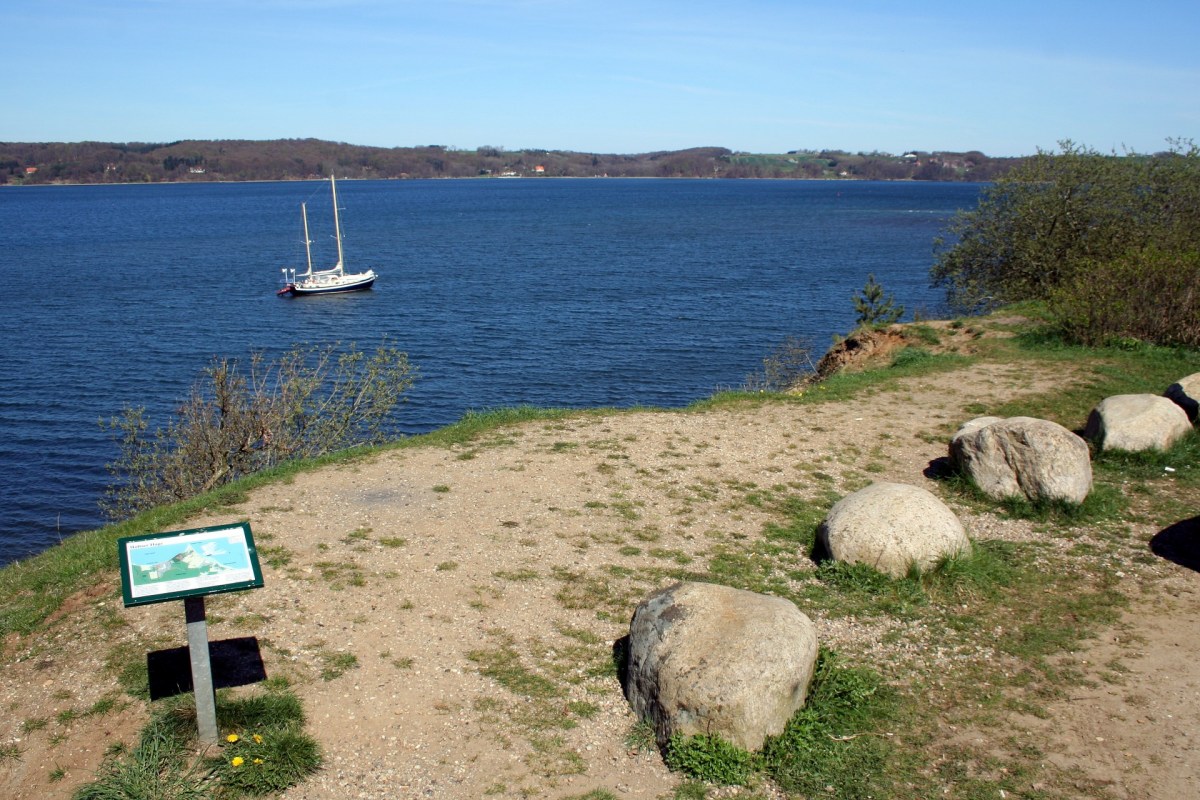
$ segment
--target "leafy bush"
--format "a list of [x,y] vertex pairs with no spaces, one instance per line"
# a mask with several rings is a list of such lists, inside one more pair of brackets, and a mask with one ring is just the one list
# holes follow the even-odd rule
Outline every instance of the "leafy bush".
[[[1190,142],[1172,142],[1172,150],[1152,156],[1106,156],[1066,141],[1058,154],[1042,152],[1010,171],[984,192],[976,209],[958,213],[937,245],[938,257],[931,273],[935,284],[945,286],[953,306],[973,312],[1025,300],[1054,300],[1074,335],[1102,341],[1111,328],[1140,331],[1137,335],[1154,336],[1195,325],[1195,300],[1186,297],[1178,303],[1166,293],[1182,286],[1190,273],[1194,290],[1195,253],[1200,251],[1200,149]],[[1171,265],[1186,267],[1182,275],[1171,275]]]
[[1200,347],[1200,251],[1166,252],[1153,247],[1142,251],[1134,251],[1104,264],[1085,263],[1079,271],[1050,292],[1047,301],[1052,314],[1068,337],[1087,345],[1101,345],[1124,339],[1134,339],[1166,345]]
[[123,415],[106,423],[119,444],[120,456],[107,467],[115,479],[100,506],[111,519],[123,519],[145,509],[193,497],[244,476],[290,460],[313,457],[356,446],[382,443],[388,438],[391,413],[414,382],[414,371],[405,354],[383,343],[370,357],[352,345],[339,355],[334,345],[318,348],[295,347],[275,361],[267,362],[261,353],[252,356],[245,370],[235,360],[217,359],[204,371],[168,426],[150,432],[143,408],[126,408]]

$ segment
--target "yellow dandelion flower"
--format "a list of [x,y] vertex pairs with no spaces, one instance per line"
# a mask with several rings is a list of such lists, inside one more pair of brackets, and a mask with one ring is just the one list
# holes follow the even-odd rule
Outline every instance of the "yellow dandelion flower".
[[244,764],[244,760],[242,756],[237,756],[232,759],[230,763],[235,767],[239,767]]
[[226,737],[226,741],[230,743],[236,743],[241,738],[237,734],[231,733]]
[[252,735],[253,741],[257,744],[261,744],[263,741],[263,737],[257,733]]
[[259,765],[263,764],[263,759],[261,758],[256,758],[252,761],[255,765]]

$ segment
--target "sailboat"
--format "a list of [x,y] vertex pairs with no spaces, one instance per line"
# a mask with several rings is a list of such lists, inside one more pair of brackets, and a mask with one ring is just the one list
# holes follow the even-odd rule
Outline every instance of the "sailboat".
[[370,269],[361,273],[347,273],[344,268],[343,245],[339,219],[335,177],[332,173],[330,177],[337,248],[337,261],[334,267],[326,270],[313,270],[306,206],[303,202],[301,206],[307,263],[307,271],[299,274],[293,269],[282,268],[285,286],[278,291],[277,295],[295,296],[338,293],[371,289],[376,279],[376,273]]

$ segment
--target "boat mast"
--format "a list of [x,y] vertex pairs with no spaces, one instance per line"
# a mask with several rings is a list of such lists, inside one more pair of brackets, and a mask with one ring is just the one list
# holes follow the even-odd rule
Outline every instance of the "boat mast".
[[311,276],[312,272],[311,243],[308,226],[306,212],[306,203],[301,203],[303,224],[305,248],[306,246],[307,270],[304,276]]
[[338,259],[334,269],[339,275],[343,274],[343,258],[342,237],[340,231],[340,224],[338,212],[338,206],[336,190],[335,176],[331,172],[331,185],[335,226],[335,230],[337,245]]

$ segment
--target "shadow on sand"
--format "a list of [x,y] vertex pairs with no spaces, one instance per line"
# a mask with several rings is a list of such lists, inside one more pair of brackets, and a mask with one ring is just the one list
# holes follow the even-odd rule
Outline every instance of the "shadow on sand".
[[[216,689],[247,685],[266,680],[266,674],[258,642],[255,637],[242,637],[232,639],[213,641],[209,643],[213,682]],[[189,647],[181,647],[149,652],[147,658],[151,699],[156,700],[192,691],[192,680]]]
[[1200,515],[1174,524],[1161,531],[1150,540],[1150,547],[1153,553],[1160,557],[1192,570],[1200,572]]

